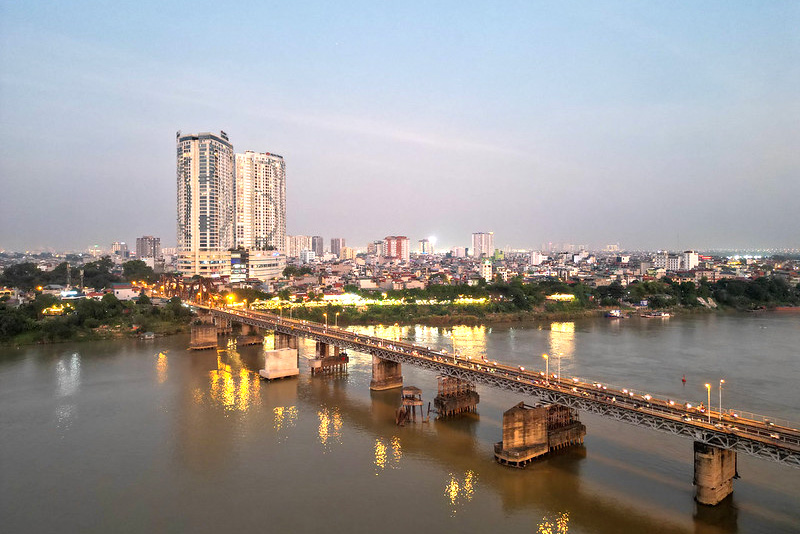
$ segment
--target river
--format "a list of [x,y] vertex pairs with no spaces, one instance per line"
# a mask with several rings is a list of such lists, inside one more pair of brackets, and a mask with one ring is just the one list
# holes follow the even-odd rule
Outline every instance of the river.
[[[740,454],[733,496],[715,508],[700,507],[693,502],[692,441],[581,413],[588,430],[584,446],[562,451],[519,470],[496,464],[492,445],[501,438],[502,412],[525,398],[479,386],[478,414],[398,427],[393,422],[399,391],[369,392],[371,359],[354,353],[346,377],[311,377],[301,357],[301,377],[266,384],[256,374],[263,365],[263,347],[224,348],[219,351],[188,352],[186,335],[146,341],[133,340],[0,348],[0,515],[3,532],[330,532],[765,533],[800,531],[800,470]],[[800,422],[800,316],[764,314],[557,322],[521,327],[361,327],[353,329],[543,370],[542,353],[549,353],[550,371],[580,377],[698,403],[707,399],[704,383],[712,383],[712,405],[718,406],[718,380],[723,379],[722,405]],[[426,405],[436,395],[436,377],[429,372],[404,365],[404,384],[421,387]],[[313,353],[313,343],[301,341],[301,352]]]

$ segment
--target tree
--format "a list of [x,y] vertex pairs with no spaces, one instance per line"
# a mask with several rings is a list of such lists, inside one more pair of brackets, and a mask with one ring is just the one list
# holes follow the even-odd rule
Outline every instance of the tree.
[[45,285],[45,274],[33,263],[28,262],[9,266],[7,266],[0,277],[0,285],[20,289],[28,292],[39,285]]
[[131,260],[123,264],[123,276],[127,281],[144,280],[150,282],[155,281],[156,277],[152,268],[147,265],[143,260]]

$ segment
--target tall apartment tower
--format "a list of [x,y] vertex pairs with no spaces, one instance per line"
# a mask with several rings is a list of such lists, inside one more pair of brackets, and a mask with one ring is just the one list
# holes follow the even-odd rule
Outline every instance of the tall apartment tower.
[[472,234],[472,256],[478,258],[488,256],[492,256],[494,252],[493,232],[479,232]]
[[226,133],[221,131],[219,135],[208,133],[182,135],[177,132],[177,222],[178,270],[185,276],[201,275],[206,276],[226,274],[230,267],[226,252],[234,246],[235,228],[234,151]]
[[312,250],[314,251],[317,258],[321,258],[324,254],[324,240],[322,236],[312,236]]
[[235,239],[236,246],[252,250],[276,250],[284,252],[286,239],[286,188],[284,159],[279,155],[248,151],[235,154],[235,206],[236,210]]
[[156,258],[160,258],[162,255],[161,251],[160,238],[152,236],[144,236],[136,239],[136,255],[139,259],[147,257]]
[[404,261],[409,261],[410,257],[409,242],[408,238],[405,236],[388,236],[384,238],[383,247],[383,257],[390,259],[398,259]]
[[331,238],[330,252],[338,257],[341,257],[341,250],[345,245],[345,238]]

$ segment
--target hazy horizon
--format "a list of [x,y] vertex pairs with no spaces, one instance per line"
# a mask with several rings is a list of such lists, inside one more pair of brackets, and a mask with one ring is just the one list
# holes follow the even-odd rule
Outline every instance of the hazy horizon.
[[0,250],[108,248],[113,241],[135,242],[142,234],[159,236],[164,247],[175,245],[175,132],[227,131],[236,151],[268,151],[284,156],[287,168],[287,233],[344,239],[356,248],[387,235],[406,235],[413,241],[435,235],[439,246],[469,246],[471,232],[493,231],[496,247],[537,248],[549,241],[598,247],[616,242],[626,249],[695,249],[800,248],[797,215],[800,196],[800,32],[800,3],[694,2],[633,5],[625,2],[519,3],[498,6],[476,3],[377,5],[372,3],[221,6],[212,2],[102,4],[86,1],[57,4],[35,1],[0,6]]

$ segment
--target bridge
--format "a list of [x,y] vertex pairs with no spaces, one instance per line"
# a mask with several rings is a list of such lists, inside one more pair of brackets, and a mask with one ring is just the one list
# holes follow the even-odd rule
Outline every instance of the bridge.
[[[739,452],[800,469],[800,431],[793,425],[775,420],[755,420],[731,412],[723,413],[711,411],[710,406],[703,412],[688,404],[623,389],[615,389],[597,382],[588,382],[575,378],[566,380],[557,375],[528,370],[493,361],[479,360],[409,343],[355,333],[334,326],[283,317],[268,312],[213,307],[200,304],[192,304],[226,325],[235,322],[251,327],[274,331],[278,335],[306,338],[327,345],[369,354],[373,359],[373,389],[402,386],[401,365],[412,365],[433,371],[441,375],[533,397],[541,402],[566,406],[634,425],[693,439],[695,443],[695,482],[698,483],[698,454],[707,458],[723,455],[711,462],[718,464],[718,471],[727,470],[732,477],[736,474],[735,453]],[[715,490],[721,476],[715,476]]]

